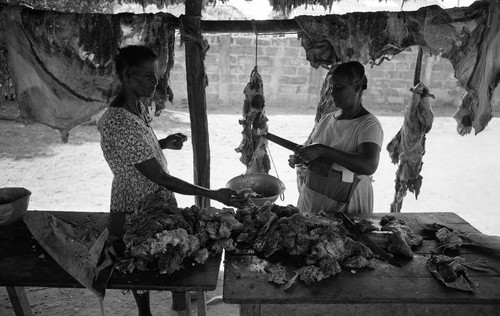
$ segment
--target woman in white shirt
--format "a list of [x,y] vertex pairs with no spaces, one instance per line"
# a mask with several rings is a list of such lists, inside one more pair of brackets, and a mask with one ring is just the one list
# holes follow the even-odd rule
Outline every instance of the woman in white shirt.
[[[302,146],[295,152],[295,157],[291,159],[291,164],[303,162],[309,164],[304,183],[300,188],[298,206],[302,213],[316,213],[322,211],[329,213],[344,211],[348,213],[373,213],[373,192],[371,175],[375,172],[378,166],[381,147],[383,140],[383,131],[379,120],[362,105],[362,93],[367,87],[367,79],[362,63],[352,61],[337,65],[331,72],[331,92],[335,106],[341,110],[325,114],[315,126],[310,136],[310,141],[308,145]],[[318,161],[322,161],[319,165],[326,167],[318,171]]]

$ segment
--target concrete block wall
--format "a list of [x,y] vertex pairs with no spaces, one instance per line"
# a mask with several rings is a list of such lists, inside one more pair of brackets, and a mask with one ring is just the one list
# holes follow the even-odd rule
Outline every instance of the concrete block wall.
[[[207,107],[226,106],[241,109],[244,98],[243,91],[257,62],[258,70],[263,79],[266,105],[276,107],[297,106],[315,109],[319,99],[319,92],[327,70],[323,68],[314,69],[306,59],[305,51],[296,35],[258,35],[256,60],[256,37],[252,34],[205,34],[210,46],[205,61],[206,70],[209,84],[206,89]],[[417,48],[411,48],[376,66],[365,65],[369,88],[364,92],[364,103],[369,109],[393,112],[397,114],[403,111],[411,96],[417,52]],[[447,60],[438,56],[431,56],[424,54],[421,73],[421,79],[435,97],[431,102],[434,109],[445,108],[451,111],[457,107],[464,90],[458,86],[451,63]],[[171,85],[174,92],[174,104],[187,104],[184,46],[180,46],[180,40],[177,36],[176,41],[174,66],[171,72]],[[498,109],[498,97],[494,97],[494,109]]]

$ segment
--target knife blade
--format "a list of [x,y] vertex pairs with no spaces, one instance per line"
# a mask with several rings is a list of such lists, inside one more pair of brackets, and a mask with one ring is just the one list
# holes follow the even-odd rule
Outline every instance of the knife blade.
[[299,146],[298,144],[288,140],[280,137],[271,133],[267,132],[267,133],[263,135],[263,137],[271,141],[288,149],[292,151],[296,151],[296,150]]
[[402,267],[401,263],[393,257],[393,255],[387,252],[367,236],[344,212],[339,212],[336,214],[340,215],[340,216],[350,232],[361,242],[370,248],[372,251],[390,264],[397,267]]

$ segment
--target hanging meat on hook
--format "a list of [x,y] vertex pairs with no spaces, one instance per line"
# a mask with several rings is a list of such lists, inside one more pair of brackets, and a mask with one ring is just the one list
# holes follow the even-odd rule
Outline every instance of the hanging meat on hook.
[[400,212],[402,205],[403,198],[406,196],[407,190],[414,193],[417,199],[422,183],[422,177],[420,174],[422,167],[422,157],[425,153],[425,143],[426,135],[432,127],[434,115],[429,102],[429,92],[427,87],[420,81],[411,91],[413,92],[409,103],[405,110],[403,125],[394,138],[387,144],[387,149],[394,164],[399,164],[396,174],[395,187],[396,190],[393,202],[391,204],[391,212]]
[[267,151],[267,140],[262,135],[267,132],[267,123],[268,119],[265,115],[265,103],[262,78],[255,66],[250,76],[250,79],[243,91],[245,98],[243,106],[243,118],[238,121],[243,126],[242,137],[242,141],[235,151],[241,153],[240,161],[247,167],[246,173],[268,173],[270,169],[270,160]]

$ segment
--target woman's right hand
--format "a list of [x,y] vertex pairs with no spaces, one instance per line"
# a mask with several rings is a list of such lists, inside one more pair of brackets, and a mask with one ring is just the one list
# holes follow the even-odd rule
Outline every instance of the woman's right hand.
[[235,191],[231,189],[227,188],[222,188],[217,190],[213,190],[212,189],[210,198],[218,201],[226,205],[238,208],[242,208],[247,205],[249,201],[248,197],[243,197],[245,196],[240,195]]
[[160,141],[160,145],[161,147],[163,145],[162,149],[168,149],[179,150],[183,147],[183,143],[187,140],[187,136],[181,133],[176,133],[168,136]]

